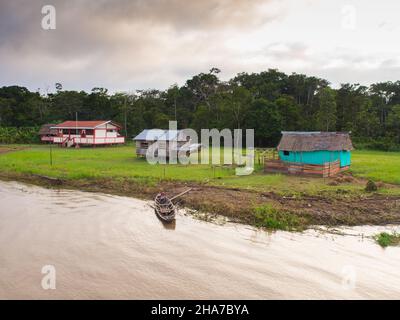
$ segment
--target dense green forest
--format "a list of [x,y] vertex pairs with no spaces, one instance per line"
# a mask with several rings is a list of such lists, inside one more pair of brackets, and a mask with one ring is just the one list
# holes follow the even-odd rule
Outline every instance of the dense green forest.
[[[373,84],[368,87],[355,84],[343,84],[337,89],[332,89],[327,80],[295,73],[290,75],[272,69],[259,73],[241,73],[228,81],[220,81],[219,76],[220,69],[212,68],[209,72],[196,75],[190,79],[182,86],[174,85],[165,91],[155,90],[140,90],[129,93],[121,93],[109,94],[106,88],[93,88],[91,92],[63,90],[61,83],[55,83],[54,93],[42,95],[38,92],[32,92],[23,87],[11,86],[0,88],[0,142],[29,142],[32,130],[45,123],[54,123],[66,120],[74,120],[77,112],[79,120],[87,120],[112,119],[122,124],[124,134],[131,136],[146,128],[167,128],[169,120],[178,120],[178,127],[199,129],[204,128],[255,128],[256,146],[275,146],[278,141],[282,130],[351,131],[354,140],[358,146],[387,150],[400,150],[400,81]],[[18,141],[14,140],[15,132],[18,132]]]

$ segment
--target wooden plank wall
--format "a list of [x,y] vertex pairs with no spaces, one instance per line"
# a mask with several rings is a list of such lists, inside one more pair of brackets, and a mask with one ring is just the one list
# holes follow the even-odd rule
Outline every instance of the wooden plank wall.
[[346,170],[346,168],[340,168],[340,163],[339,161],[323,164],[325,165],[314,165],[308,164],[294,163],[284,162],[280,160],[264,160],[264,172],[280,173],[304,175],[315,175],[325,177],[333,176],[342,171]]

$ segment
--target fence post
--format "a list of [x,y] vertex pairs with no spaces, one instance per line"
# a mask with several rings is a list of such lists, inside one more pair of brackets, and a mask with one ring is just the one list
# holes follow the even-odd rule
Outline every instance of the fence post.
[[52,145],[50,142],[50,163],[51,167],[53,164],[52,149]]

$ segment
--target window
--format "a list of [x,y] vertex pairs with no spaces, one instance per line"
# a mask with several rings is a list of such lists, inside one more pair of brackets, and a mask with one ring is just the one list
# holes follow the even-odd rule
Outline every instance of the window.
[[288,151],[283,151],[284,156],[289,156],[290,152]]

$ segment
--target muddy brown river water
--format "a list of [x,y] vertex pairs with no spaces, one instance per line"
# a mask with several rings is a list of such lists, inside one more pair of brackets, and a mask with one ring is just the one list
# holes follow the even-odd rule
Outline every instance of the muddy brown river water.
[[[382,230],[400,230],[397,226],[379,227],[341,228],[348,236],[335,235],[312,230],[302,233],[275,232],[269,233],[246,226],[229,223],[222,225],[200,221],[180,213],[177,218],[175,228],[166,228],[156,217],[147,202],[125,197],[66,190],[52,190],[11,182],[0,182],[0,299],[28,298],[43,299],[101,299],[109,298],[136,299],[175,299],[303,299],[316,298],[320,299],[377,298],[400,299],[400,248],[395,247],[383,249],[377,245],[367,236]],[[44,276],[41,272],[44,265],[54,266],[56,273],[56,290],[43,290],[41,283]]]

